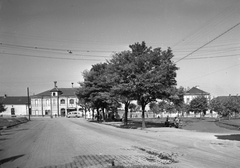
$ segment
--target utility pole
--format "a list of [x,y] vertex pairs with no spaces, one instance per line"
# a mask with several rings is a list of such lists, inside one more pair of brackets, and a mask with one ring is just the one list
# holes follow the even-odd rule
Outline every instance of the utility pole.
[[27,90],[28,102],[28,107],[29,119],[30,121],[30,106],[29,108],[30,104],[30,102],[29,98],[30,100],[29,95],[29,88],[27,86]]

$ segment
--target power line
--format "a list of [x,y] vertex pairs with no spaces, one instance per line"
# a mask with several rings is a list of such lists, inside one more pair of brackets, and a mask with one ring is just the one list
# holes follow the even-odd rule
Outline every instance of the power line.
[[15,56],[26,57],[36,58],[51,59],[67,60],[79,60],[94,61],[102,61],[104,60],[96,59],[90,59],[78,58],[74,58],[58,57],[43,56],[39,56],[24,54],[18,54],[10,53],[0,52],[0,54]]
[[54,48],[42,47],[33,46],[25,45],[12,44],[6,43],[2,43],[1,41],[0,45],[3,46],[15,47],[22,48],[32,49],[39,50],[47,50],[56,51],[67,52],[71,51],[82,52],[113,52],[111,53],[116,52],[118,51],[102,50],[85,50],[65,49]]
[[228,67],[226,67],[226,68],[215,71],[201,76],[194,78],[190,79],[190,80],[183,81],[181,82],[185,82],[193,80],[207,76],[209,76],[209,75],[223,71],[227,69],[229,69],[240,65],[240,64],[238,64]]
[[[227,7],[225,8],[216,15],[209,20],[203,25],[196,30],[195,33],[193,32],[189,34],[189,35],[179,42],[173,45],[173,47],[174,47],[182,43],[185,43],[185,45],[191,43],[194,41],[198,40],[204,37],[203,34],[205,35],[214,29],[215,32],[215,29],[218,25],[218,27],[226,21],[229,21],[229,18],[234,18],[236,17],[232,16],[233,14],[239,16],[239,12],[238,14],[239,8],[239,1],[237,0],[236,1],[232,3]],[[221,13],[225,13],[222,15],[225,17],[220,16]],[[236,9],[232,9],[233,6]],[[230,11],[230,12],[227,11],[231,10]],[[206,29],[203,29],[204,28]]]
[[217,39],[225,34],[233,29],[239,25],[240,25],[240,21],[239,23],[230,28],[216,37],[203,45],[195,50],[193,51],[189,54],[180,59],[175,62],[176,63],[182,60],[196,52],[204,47]]
[[213,58],[217,58],[230,57],[240,56],[240,54],[234,54],[230,55],[227,55],[215,56],[201,57],[197,57],[184,59],[187,60],[200,59],[206,59]]

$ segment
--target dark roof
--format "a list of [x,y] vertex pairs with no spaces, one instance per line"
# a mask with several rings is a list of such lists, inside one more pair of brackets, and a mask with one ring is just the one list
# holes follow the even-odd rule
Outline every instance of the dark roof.
[[55,87],[56,88],[51,89],[50,92],[61,92],[61,90],[60,89]]
[[208,95],[210,94],[206,92],[197,88],[198,87],[194,87],[192,88],[185,93],[187,95]]
[[219,100],[221,100],[219,101],[225,100],[230,97],[236,99],[240,96],[219,96],[217,97],[213,98]]
[[30,97],[38,97],[47,96],[51,96],[51,92],[57,91],[59,92],[62,94],[59,96],[76,96],[76,94],[75,94],[77,90],[77,88],[59,88],[56,90],[54,87],[53,89],[45,91],[41,93],[37,94],[33,96]]
[[10,105],[8,104],[12,105],[10,104],[18,105],[22,105],[20,104],[24,105],[28,104],[28,97],[26,96],[12,96],[8,97],[2,97],[0,98],[0,102],[5,105]]

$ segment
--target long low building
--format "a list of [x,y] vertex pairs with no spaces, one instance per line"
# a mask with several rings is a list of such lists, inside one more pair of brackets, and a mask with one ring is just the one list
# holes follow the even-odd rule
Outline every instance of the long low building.
[[[26,96],[9,96],[5,95],[4,97],[0,97],[0,103],[3,104],[6,109],[6,111],[2,112],[1,115],[4,116],[24,116],[28,115],[28,97]],[[30,104],[30,99],[29,102]]]

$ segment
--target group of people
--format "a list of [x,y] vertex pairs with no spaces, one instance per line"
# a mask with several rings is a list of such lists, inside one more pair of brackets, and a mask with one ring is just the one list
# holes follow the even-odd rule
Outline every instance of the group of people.
[[172,122],[169,118],[169,116],[167,116],[165,123],[164,123],[166,127],[172,127],[179,128],[180,124],[180,119],[177,117],[176,116]]

